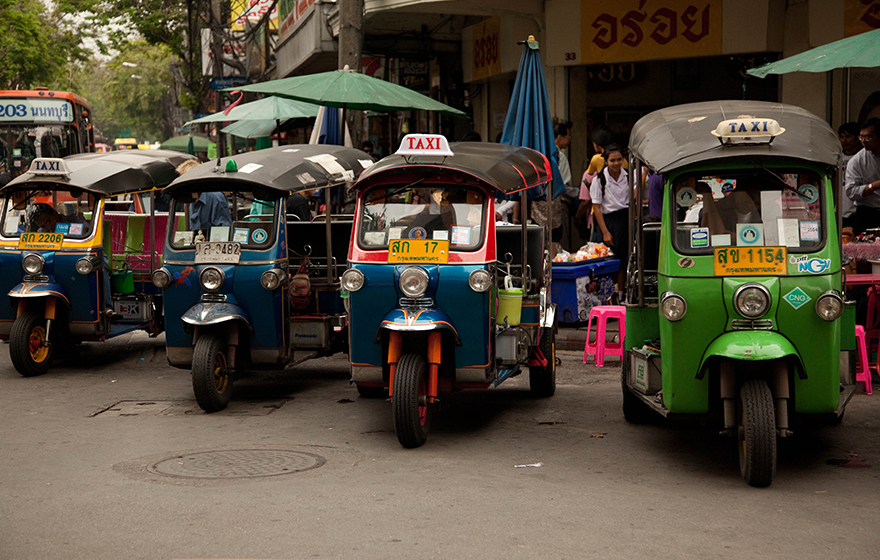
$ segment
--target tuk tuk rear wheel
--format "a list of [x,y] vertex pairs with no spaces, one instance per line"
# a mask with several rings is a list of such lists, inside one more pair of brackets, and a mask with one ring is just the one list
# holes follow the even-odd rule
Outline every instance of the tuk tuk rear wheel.
[[194,393],[200,407],[206,412],[216,412],[224,409],[229,403],[233,389],[234,373],[228,366],[227,353],[227,345],[218,336],[211,334],[205,334],[198,338],[195,346],[191,373]]
[[765,487],[770,485],[776,473],[777,457],[777,444],[773,395],[764,380],[747,380],[741,388],[739,395],[738,420],[738,435],[737,439],[740,470],[743,477],[750,486]]
[[430,428],[432,417],[432,407],[427,401],[427,370],[424,358],[420,355],[414,354],[403,355],[398,364],[393,381],[392,407],[394,424],[398,439],[401,445],[407,448],[419,447],[425,443]]
[[536,366],[529,366],[529,375],[530,391],[533,396],[541,398],[552,396],[555,392],[556,386],[556,365],[555,342],[555,334],[553,328],[541,328],[541,340],[538,346],[547,361],[546,367]]
[[40,315],[32,311],[28,311],[16,318],[11,329],[9,341],[10,347],[10,356],[16,370],[23,376],[27,377],[39,375],[47,372],[53,360],[54,352],[54,345],[45,346],[46,336],[46,320]]

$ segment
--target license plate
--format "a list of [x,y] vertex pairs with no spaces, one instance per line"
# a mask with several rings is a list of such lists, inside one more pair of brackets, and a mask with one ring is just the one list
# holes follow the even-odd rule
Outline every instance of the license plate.
[[391,240],[389,244],[388,263],[412,263],[445,264],[448,262],[448,251],[449,244],[448,240]]
[[787,252],[786,247],[725,247],[714,249],[714,272],[716,276],[770,275],[785,275],[787,271]]
[[241,247],[240,243],[230,242],[203,242],[195,244],[195,263],[238,263],[241,255]]
[[18,249],[23,250],[29,249],[36,250],[60,250],[63,239],[63,234],[59,233],[33,232],[27,233],[22,233],[19,240]]

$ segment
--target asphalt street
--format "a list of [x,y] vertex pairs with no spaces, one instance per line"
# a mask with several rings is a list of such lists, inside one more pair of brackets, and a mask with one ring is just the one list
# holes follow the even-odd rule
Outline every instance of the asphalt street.
[[706,425],[660,423],[644,426],[629,425],[621,415],[618,363],[609,359],[603,369],[581,364],[581,351],[562,351],[557,394],[545,400],[529,397],[527,376],[517,377],[495,389],[465,391],[445,398],[427,443],[419,449],[402,449],[394,435],[390,405],[382,399],[362,399],[349,383],[345,355],[311,361],[291,371],[260,374],[238,381],[230,408],[205,415],[195,404],[188,372],[169,367],[164,357],[164,339],[139,334],[82,346],[79,357],[60,362],[43,377],[21,378],[9,361],[7,343],[0,346],[0,560],[241,559],[383,559],[428,558],[544,559],[867,558],[880,550],[880,394],[856,393],[841,425],[802,430],[781,443],[777,478],[768,489],[751,488],[741,480],[731,442]]

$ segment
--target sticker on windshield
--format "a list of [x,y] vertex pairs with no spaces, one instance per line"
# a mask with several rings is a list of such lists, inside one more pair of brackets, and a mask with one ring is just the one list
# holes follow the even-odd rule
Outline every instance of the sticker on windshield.
[[268,237],[268,233],[263,228],[258,228],[253,231],[252,235],[252,239],[254,243],[262,243],[266,241]]
[[819,221],[800,221],[800,239],[803,241],[819,241]]
[[782,298],[787,302],[796,310],[808,303],[812,299],[798,287],[795,288]]
[[250,232],[248,228],[235,228],[233,235],[233,242],[247,244]]
[[697,193],[695,189],[691,187],[686,187],[679,190],[676,195],[676,200],[680,206],[685,207],[690,207],[696,202],[697,198]]
[[819,189],[814,185],[808,184],[800,186],[797,190],[798,194],[801,199],[808,203],[813,203],[817,201],[819,197]]
[[763,224],[737,224],[736,228],[737,246],[762,246],[764,243]]
[[412,228],[409,232],[408,237],[411,239],[416,239],[418,240],[427,238],[427,232],[425,228],[418,226]]
[[69,234],[70,224],[68,223],[58,223],[55,227],[54,232],[57,233],[65,234]]
[[73,224],[69,224],[69,235],[78,236],[83,234],[84,224],[75,223]]
[[691,248],[702,248],[709,247],[709,227],[702,227],[700,228],[694,228],[690,230],[691,240]]

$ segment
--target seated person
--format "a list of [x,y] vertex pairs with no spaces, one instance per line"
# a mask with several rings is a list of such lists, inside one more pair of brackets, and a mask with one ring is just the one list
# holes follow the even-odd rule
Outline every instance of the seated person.
[[[749,193],[741,190],[736,190],[716,201],[710,190],[703,194],[703,208],[701,225],[709,228],[711,234],[735,233],[737,224],[754,223],[761,223],[761,217],[757,207]],[[700,186],[706,183],[698,183],[698,192],[700,192]]]
[[226,197],[222,192],[213,191],[200,193],[198,199],[190,205],[189,229],[195,232],[200,231],[207,237],[212,226],[223,226],[230,227],[232,223],[231,215]]
[[307,222],[311,221],[312,217],[308,199],[315,190],[305,190],[298,193],[293,193],[288,197],[286,207],[286,212],[288,216],[294,215],[298,217],[299,221]]
[[37,203],[29,208],[29,231],[54,232],[58,223],[84,223],[84,219],[80,215],[64,216],[57,212],[51,205],[44,203]]

